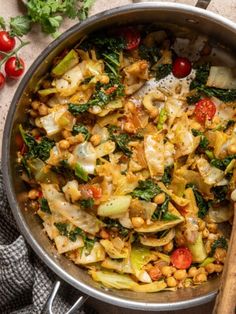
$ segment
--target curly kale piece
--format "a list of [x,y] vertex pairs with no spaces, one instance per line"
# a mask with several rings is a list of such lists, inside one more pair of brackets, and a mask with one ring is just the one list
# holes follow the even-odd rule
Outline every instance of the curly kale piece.
[[160,80],[164,78],[169,75],[172,71],[172,64],[160,64],[157,66],[156,73],[156,80]]
[[211,252],[210,250],[209,256],[213,256],[217,248],[222,248],[227,250],[228,246],[227,240],[226,240],[223,236],[219,238],[214,241],[211,247]]
[[145,181],[139,181],[139,183],[138,188],[137,186],[131,194],[133,198],[134,197],[147,201],[150,201],[158,194],[162,192],[162,191],[158,185],[151,179],[149,179]]
[[201,194],[197,189],[196,185],[192,183],[190,183],[186,185],[186,188],[192,188],[196,201],[199,210],[198,213],[198,217],[201,218],[201,219],[205,217],[209,209],[209,203],[205,200]]
[[236,159],[236,154],[232,154],[234,155],[230,155],[223,159],[219,159],[215,158],[210,161],[210,163],[211,165],[224,171],[233,159]]

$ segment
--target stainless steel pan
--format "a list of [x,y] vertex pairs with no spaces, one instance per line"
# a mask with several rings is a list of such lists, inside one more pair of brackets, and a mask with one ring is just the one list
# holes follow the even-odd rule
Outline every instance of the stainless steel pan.
[[[165,292],[148,294],[114,290],[106,290],[92,280],[85,271],[74,264],[63,256],[59,255],[48,238],[42,231],[42,226],[37,217],[32,212],[24,210],[24,204],[27,194],[21,181],[16,174],[16,149],[14,139],[17,125],[25,120],[25,109],[31,94],[37,81],[47,70],[54,57],[66,47],[73,46],[83,36],[95,30],[107,27],[128,23],[136,24],[158,22],[162,23],[169,22],[205,34],[236,52],[236,25],[232,22],[213,13],[197,8],[185,5],[169,3],[158,3],[150,2],[136,4],[118,8],[93,16],[84,22],[73,27],[63,34],[46,48],[35,61],[22,80],[20,85],[15,94],[10,107],[6,122],[3,139],[2,167],[7,194],[14,216],[22,233],[38,256],[61,278],[85,294],[115,305],[128,308],[150,311],[174,310],[196,306],[211,301],[215,296],[220,280],[216,278],[195,288],[181,289],[175,292]],[[47,305],[44,313],[52,313],[50,309],[52,302],[59,284],[57,283],[54,292]],[[84,297],[80,297],[74,309],[84,302]],[[200,0],[201,6],[205,6],[206,1]]]

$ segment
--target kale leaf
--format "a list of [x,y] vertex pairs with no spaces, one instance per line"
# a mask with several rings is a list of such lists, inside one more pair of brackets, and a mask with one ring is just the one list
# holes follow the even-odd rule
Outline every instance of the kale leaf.
[[160,50],[158,47],[154,46],[152,47],[148,47],[144,45],[140,45],[139,48],[139,54],[140,58],[145,60],[149,61],[151,66],[155,64],[160,58],[161,57]]
[[43,198],[41,198],[40,203],[40,207],[42,211],[47,213],[51,214],[51,211],[49,206],[48,203],[47,199]]
[[200,142],[198,148],[200,148],[200,150],[198,149],[200,153],[204,152],[207,148],[209,144],[209,140],[206,137],[201,131],[194,129],[190,130],[192,131],[193,136],[200,136]]
[[115,134],[120,131],[116,126],[111,125],[108,127],[109,135],[110,139],[115,142],[116,146],[117,149],[122,151],[127,157],[131,157],[132,155],[132,151],[129,149],[128,144],[132,139],[128,134],[125,133]]
[[201,194],[197,189],[196,185],[190,183],[186,185],[186,188],[191,187],[193,190],[197,205],[199,210],[198,213],[198,217],[200,218],[204,218],[206,215],[209,209],[209,205],[207,201],[203,198]]
[[211,165],[224,171],[233,159],[236,159],[236,154],[232,154],[234,155],[230,155],[223,159],[219,159],[215,158],[210,161],[210,163]]
[[168,206],[170,201],[170,197],[166,194],[165,196],[165,200],[162,204],[158,205],[155,211],[152,216],[152,220],[175,220],[176,218],[173,219],[172,216],[175,216],[168,213]]
[[85,140],[89,140],[89,139],[91,135],[86,127],[81,123],[73,125],[72,131],[72,135],[74,136],[80,133],[84,135],[85,139]]
[[195,89],[199,87],[204,86],[206,84],[209,74],[210,69],[210,65],[209,64],[205,64],[197,67],[196,72],[195,78],[193,80],[190,84],[190,90]]
[[228,246],[227,240],[226,240],[223,236],[219,238],[214,241],[211,247],[211,252],[210,250],[209,256],[213,256],[217,248],[222,248],[227,250]]
[[94,204],[94,199],[92,198],[87,198],[89,199],[85,199],[80,201],[80,206],[81,204],[82,208],[87,209],[87,208],[89,209],[93,208]]
[[226,185],[224,186],[216,186],[211,189],[211,190],[213,193],[217,203],[222,202],[226,200],[227,200],[228,188],[228,186]]
[[126,228],[121,225],[118,220],[109,218],[107,218],[104,220],[104,224],[105,223],[107,228],[110,230],[115,229],[113,230],[118,231],[119,235],[124,238],[129,234],[129,229]]
[[162,175],[161,181],[166,185],[170,184],[172,179],[172,175],[173,165],[169,165],[171,166],[166,166],[164,172],[163,177]]
[[172,71],[172,64],[160,64],[157,66],[156,73],[156,79],[157,81],[162,79],[169,75]]
[[162,192],[158,185],[151,179],[147,179],[146,181],[139,181],[139,183],[138,188],[137,186],[131,194],[133,198],[134,197],[147,201],[150,201],[158,194]]

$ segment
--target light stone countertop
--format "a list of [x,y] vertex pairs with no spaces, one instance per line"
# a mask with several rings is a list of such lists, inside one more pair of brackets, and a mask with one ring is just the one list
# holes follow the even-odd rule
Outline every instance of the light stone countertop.
[[[46,36],[39,31],[38,27],[34,27],[32,32],[24,38],[32,43],[25,47],[20,51],[20,55],[24,58],[27,70],[41,52],[53,40],[50,36]],[[1,152],[2,134],[3,132],[5,120],[11,100],[17,88],[19,81],[8,81],[4,89],[0,91],[0,154]],[[236,0],[212,0],[208,8],[210,10],[236,22]],[[88,302],[102,314],[104,313],[111,314],[121,314],[144,313],[146,312],[139,311],[127,310],[116,307],[91,298]],[[0,0],[1,3],[0,8],[0,15],[7,19],[13,16],[19,15],[24,9],[20,2],[21,1],[11,0],[5,1],[4,6],[3,3],[4,0]],[[97,0],[90,12],[90,16],[96,13],[116,7],[132,3],[132,0]],[[199,313],[210,314],[212,311],[213,303],[208,303],[208,304],[186,310],[170,312],[159,312],[165,314],[169,313],[176,314],[201,314]],[[65,20],[61,28],[61,33],[76,23],[77,21]],[[185,0],[181,1],[175,0],[169,0],[169,2],[183,3],[195,6],[196,0]],[[167,1],[161,0],[158,2],[165,2]]]

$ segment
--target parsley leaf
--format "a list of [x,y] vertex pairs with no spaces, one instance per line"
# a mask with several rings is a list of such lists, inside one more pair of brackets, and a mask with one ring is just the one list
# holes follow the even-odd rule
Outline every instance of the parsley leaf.
[[0,18],[0,28],[4,30],[6,29],[6,23],[3,17],[1,15]]
[[133,198],[134,197],[144,200],[148,202],[152,200],[157,194],[161,193],[161,190],[157,184],[151,179],[147,179],[146,181],[139,181],[139,183],[138,188],[137,186],[131,194]]
[[79,2],[82,2],[82,5],[78,13],[78,16],[81,21],[85,20],[88,16],[88,14],[90,7],[94,4],[95,0],[84,0]]
[[12,17],[10,20],[10,32],[11,36],[20,36],[20,37],[28,33],[31,29],[31,21],[29,17],[27,16],[15,16],[17,17]]

